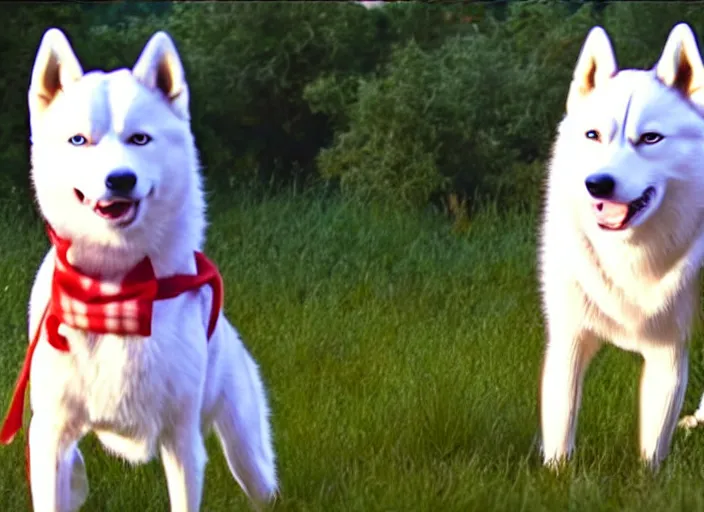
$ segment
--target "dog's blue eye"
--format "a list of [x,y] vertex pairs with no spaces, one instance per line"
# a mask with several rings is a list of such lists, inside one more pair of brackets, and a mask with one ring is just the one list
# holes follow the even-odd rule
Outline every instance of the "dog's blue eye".
[[655,144],[661,141],[665,137],[659,133],[653,132],[647,132],[642,134],[638,142],[650,145]]
[[588,130],[585,134],[586,138],[590,139],[591,140],[599,141],[600,139],[600,135],[598,131],[596,130]]
[[134,133],[128,140],[129,143],[136,145],[142,146],[148,144],[152,139],[150,136],[144,133]]
[[87,140],[85,136],[78,134],[73,136],[69,139],[69,143],[75,146],[81,146],[86,144]]

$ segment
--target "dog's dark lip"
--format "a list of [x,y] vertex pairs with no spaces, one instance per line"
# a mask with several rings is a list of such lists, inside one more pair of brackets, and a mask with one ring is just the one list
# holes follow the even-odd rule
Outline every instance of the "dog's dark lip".
[[601,224],[598,225],[601,229],[609,231],[620,231],[626,229],[632,220],[641,212],[645,210],[657,193],[654,187],[650,186],[645,189],[642,195],[629,203],[628,206],[628,212],[622,223],[617,227],[612,227]]

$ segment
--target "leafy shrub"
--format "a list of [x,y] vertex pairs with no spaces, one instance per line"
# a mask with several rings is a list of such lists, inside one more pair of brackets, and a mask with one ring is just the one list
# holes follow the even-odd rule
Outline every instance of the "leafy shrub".
[[194,126],[203,146],[203,157],[207,166],[217,169],[217,183],[307,180],[314,174],[314,159],[320,147],[328,143],[332,136],[332,128],[328,117],[311,110],[303,95],[305,87],[321,75],[332,74],[346,75],[373,71],[384,49],[384,25],[378,22],[380,14],[353,4],[334,4],[296,3],[284,6],[263,2],[255,3],[177,4],[170,15],[169,30],[181,44],[193,89]]
[[415,205],[425,204],[433,193],[451,188],[453,181],[469,180],[469,187],[480,185],[481,175],[467,170],[474,168],[498,172],[502,165],[508,164],[512,155],[499,154],[495,151],[496,131],[501,130],[501,100],[505,90],[503,78],[511,71],[504,68],[500,59],[501,47],[488,42],[486,36],[476,35],[453,38],[436,50],[424,51],[414,41],[394,51],[387,73],[381,78],[364,81],[360,87],[358,99],[351,107],[349,130],[339,134],[333,147],[322,151],[319,160],[321,174],[326,177],[338,177],[344,189]]
[[9,4],[3,9],[5,28],[0,35],[0,90],[4,102],[0,135],[0,163],[7,173],[0,197],[28,191],[28,133],[26,94],[32,62],[43,31],[53,25],[66,30],[85,69],[131,67],[148,38],[157,30],[167,30],[174,38],[183,58],[192,92],[192,121],[209,185],[221,189],[264,184],[307,183],[321,178],[363,198],[377,197],[407,205],[422,206],[431,201],[455,197],[453,205],[471,203],[475,198],[488,197],[502,203],[536,204],[556,125],[562,116],[571,74],[586,33],[593,24],[602,23],[613,38],[621,66],[650,67],[657,59],[669,30],[677,21],[688,20],[700,33],[704,28],[704,11],[687,3],[656,4],[563,2],[535,1],[459,4],[395,3],[371,11],[353,3],[213,3]]
[[526,203],[534,202],[539,195],[543,162],[548,156],[555,126],[564,111],[564,98],[577,54],[593,18],[589,9],[582,9],[572,16],[566,8],[540,3],[513,4],[504,23],[490,23],[475,27],[473,31],[447,39],[438,48],[423,50],[415,41],[395,50],[383,76],[363,81],[356,101],[342,102],[349,111],[350,124],[337,134],[334,145],[320,153],[319,166],[322,176],[338,178],[343,188],[366,197],[375,196],[417,206],[425,204],[434,197],[458,194],[463,197],[488,196]]
[[192,93],[192,119],[207,177],[218,187],[253,182],[305,180],[314,173],[313,163],[318,150],[332,139],[332,126],[327,116],[312,111],[303,97],[304,87],[322,74],[347,74],[373,72],[385,49],[385,29],[380,11],[369,11],[356,4],[293,4],[285,8],[268,3],[173,4],[170,9],[148,9],[145,4],[127,4],[121,11],[111,4],[83,6],[18,6],[15,26],[29,29],[22,35],[14,32],[5,37],[7,52],[1,63],[13,81],[0,82],[0,89],[11,95],[13,131],[14,139],[5,142],[8,158],[23,164],[22,177],[27,167],[26,141],[28,137],[26,94],[32,62],[42,33],[52,25],[64,28],[86,70],[98,68],[107,70],[132,66],[149,37],[157,30],[167,30],[175,40],[183,59]]

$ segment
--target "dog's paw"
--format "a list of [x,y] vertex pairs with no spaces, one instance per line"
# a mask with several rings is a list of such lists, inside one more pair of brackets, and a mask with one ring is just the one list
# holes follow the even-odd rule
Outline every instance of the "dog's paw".
[[690,430],[698,427],[700,423],[698,419],[695,415],[687,415],[682,418],[678,423],[678,427],[682,428],[686,430]]
[[561,457],[557,457],[547,458],[543,460],[543,467],[554,474],[558,474],[562,472],[567,468],[569,457],[563,456]]

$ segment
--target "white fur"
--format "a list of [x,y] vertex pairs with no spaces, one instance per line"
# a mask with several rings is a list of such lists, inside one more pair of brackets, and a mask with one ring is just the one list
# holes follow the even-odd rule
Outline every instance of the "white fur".
[[[212,289],[208,286],[155,304],[150,338],[98,335],[60,325],[71,346],[68,353],[57,351],[42,338],[36,350],[31,371],[31,418],[30,429],[31,488],[35,511],[48,512],[78,510],[89,492],[83,460],[76,443],[92,430],[109,450],[134,463],[145,462],[158,453],[163,461],[172,511],[193,512],[200,508],[206,454],[203,436],[214,426],[232,473],[249,497],[258,505],[270,501],[278,490],[266,394],[257,366],[224,314],[220,314],[215,332],[208,343],[206,334],[211,304]],[[193,251],[202,250],[206,220],[197,153],[189,122],[188,89],[179,56],[169,36],[160,31],[150,39],[133,69],[84,74],[64,34],[53,28],[45,33],[36,57],[29,94],[32,136],[32,178],[40,211],[59,235],[72,241],[68,256],[75,267],[117,283],[145,255],[151,258],[157,277],[196,272]],[[142,201],[135,222],[126,228],[115,227],[76,198],[75,187],[93,202],[107,197],[106,175],[118,169],[129,169],[139,177],[133,194]],[[53,248],[46,256],[38,272],[30,297],[29,332],[33,335],[49,298],[54,261]],[[126,143],[134,132],[145,132],[154,138],[144,147]],[[76,147],[67,142],[76,134],[84,135],[90,144]]]
[[[698,274],[704,255],[704,101],[701,95],[704,71],[692,30],[682,23],[672,30],[658,63],[652,70],[618,70],[607,32],[596,26],[589,34],[579,57],[567,101],[567,112],[559,127],[550,166],[540,249],[541,286],[548,338],[541,387],[541,417],[544,463],[553,467],[572,454],[584,373],[603,339],[644,357],[640,394],[640,450],[643,461],[656,468],[668,453],[687,383],[689,335],[699,307]],[[597,225],[585,184],[587,175],[606,171],[615,178],[615,199],[626,202],[637,199],[649,185],[656,188],[656,196],[648,208],[624,231],[605,231]],[[644,132],[659,132],[666,138],[653,145],[636,143]],[[601,133],[601,141],[590,140],[584,134],[593,128]]]

